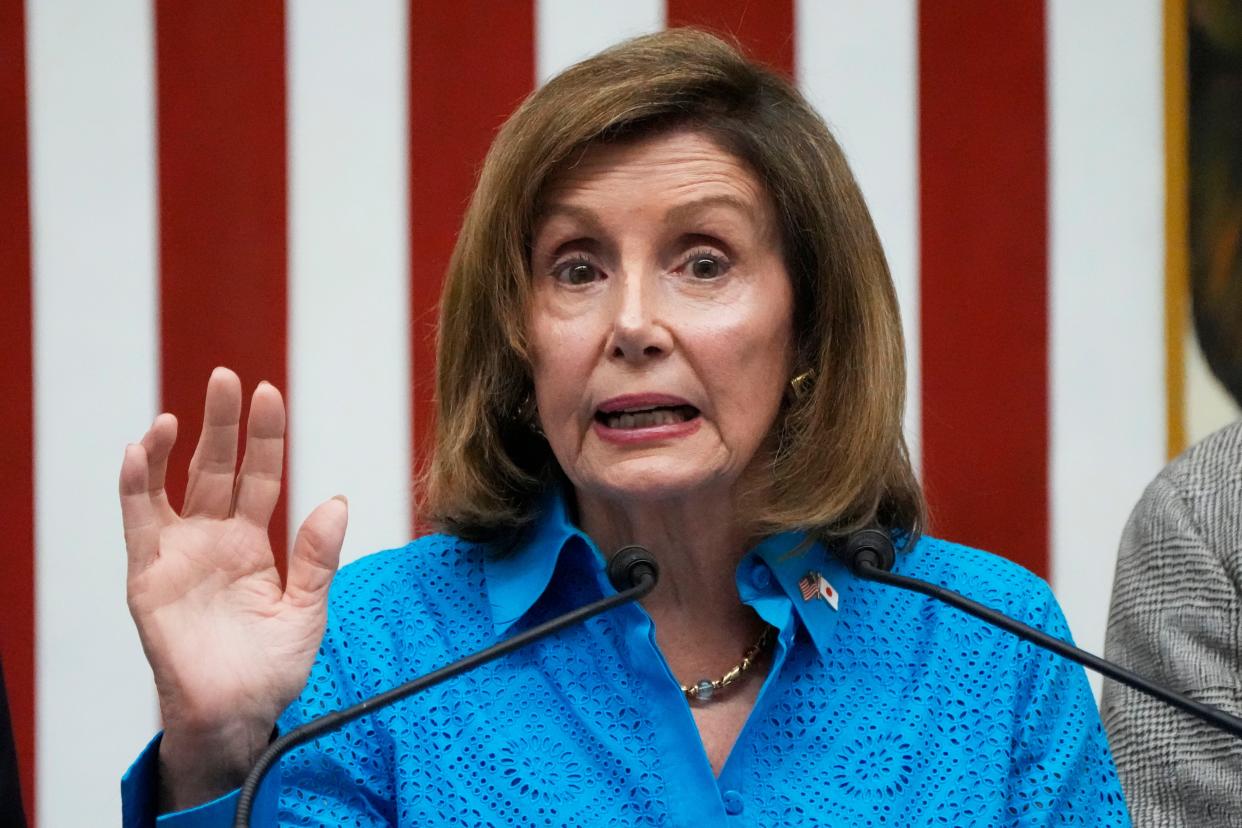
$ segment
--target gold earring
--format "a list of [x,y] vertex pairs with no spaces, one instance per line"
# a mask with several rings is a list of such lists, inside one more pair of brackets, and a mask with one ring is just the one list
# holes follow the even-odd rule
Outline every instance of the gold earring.
[[790,393],[794,400],[800,400],[804,398],[809,391],[812,383],[815,377],[815,373],[814,369],[810,369],[795,376],[789,381]]

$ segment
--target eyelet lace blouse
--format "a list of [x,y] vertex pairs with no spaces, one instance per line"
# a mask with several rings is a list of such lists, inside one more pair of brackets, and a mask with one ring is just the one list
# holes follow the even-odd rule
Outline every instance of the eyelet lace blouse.
[[[719,777],[713,774],[684,695],[657,647],[651,619],[639,605],[624,606],[351,724],[288,755],[259,791],[253,824],[308,826],[811,826],[1118,826],[1131,824],[1096,708],[1082,669],[928,598],[855,578],[820,546],[794,534],[769,538],[743,558],[735,573],[739,597],[779,631],[769,675]],[[439,534],[364,559],[340,571],[332,588],[327,630],[305,690],[279,720],[283,732],[492,644],[496,639],[612,592],[598,550],[568,519],[560,498],[552,497],[523,544],[507,554]],[[943,584],[1059,637],[1069,637],[1062,615],[1045,583],[1000,557],[926,537],[898,555],[897,571]],[[158,736],[122,780],[125,826],[153,825]],[[237,792],[196,808],[159,817],[161,826],[229,826]]]

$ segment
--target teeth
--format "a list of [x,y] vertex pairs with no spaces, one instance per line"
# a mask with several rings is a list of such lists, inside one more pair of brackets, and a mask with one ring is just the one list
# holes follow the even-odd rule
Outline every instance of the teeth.
[[687,419],[685,413],[681,410],[663,408],[631,413],[614,413],[606,415],[605,423],[609,428],[628,429],[647,428],[683,422]]

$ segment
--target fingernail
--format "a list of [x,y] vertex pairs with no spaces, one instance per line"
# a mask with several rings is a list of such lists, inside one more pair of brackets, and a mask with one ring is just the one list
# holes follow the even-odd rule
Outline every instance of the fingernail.
[[345,495],[341,494],[337,494],[339,495],[334,495],[332,499],[337,500],[341,502],[348,507],[348,501]]

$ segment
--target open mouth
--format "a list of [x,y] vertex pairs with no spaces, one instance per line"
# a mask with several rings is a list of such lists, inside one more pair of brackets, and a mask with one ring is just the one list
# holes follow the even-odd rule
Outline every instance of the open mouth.
[[678,405],[676,406],[654,406],[606,412],[596,412],[595,417],[596,421],[611,429],[631,430],[669,425],[686,422],[699,416],[699,409],[689,405]]

